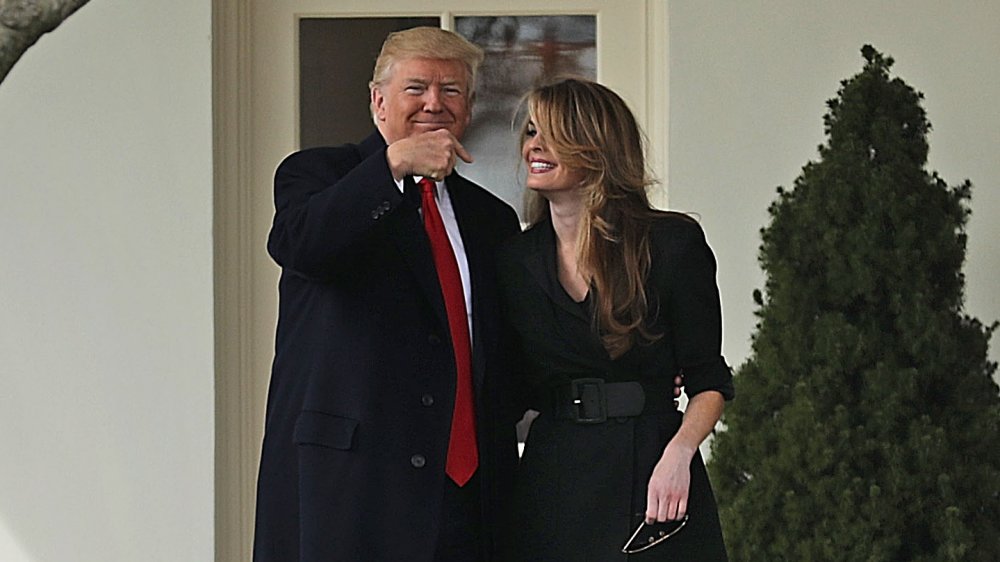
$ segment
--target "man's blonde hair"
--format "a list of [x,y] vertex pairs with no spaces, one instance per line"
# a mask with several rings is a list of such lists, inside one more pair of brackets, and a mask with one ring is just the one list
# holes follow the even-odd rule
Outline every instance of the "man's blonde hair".
[[398,61],[415,58],[422,58],[440,60],[453,60],[461,62],[467,70],[469,100],[474,95],[477,71],[484,57],[483,50],[456,33],[435,27],[417,27],[401,31],[390,33],[384,42],[374,68],[372,80],[369,84],[370,88],[379,87],[391,78],[393,66]]

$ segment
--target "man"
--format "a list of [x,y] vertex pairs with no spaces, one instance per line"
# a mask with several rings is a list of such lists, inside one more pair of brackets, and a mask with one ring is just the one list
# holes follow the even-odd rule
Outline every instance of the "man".
[[[370,89],[372,110],[378,131],[356,145],[305,150],[290,156],[279,166],[275,178],[276,211],[268,242],[269,253],[282,268],[278,325],[258,486],[255,561],[491,561],[499,503],[508,494],[517,456],[512,420],[504,398],[507,377],[495,288],[494,249],[520,227],[511,207],[454,172],[456,160],[473,161],[459,142],[470,120],[476,69],[483,56],[479,49],[455,34],[435,28],[417,28],[389,35],[376,63]],[[421,197],[409,197],[420,178],[427,178]]]

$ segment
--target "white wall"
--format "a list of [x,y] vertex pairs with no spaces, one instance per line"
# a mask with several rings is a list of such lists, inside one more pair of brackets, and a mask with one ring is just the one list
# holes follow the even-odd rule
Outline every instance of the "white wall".
[[212,251],[211,3],[204,0],[93,0],[27,53],[0,87],[0,437],[0,559],[6,562],[119,561],[208,561],[213,557],[213,376]]
[[[996,110],[1000,94],[1000,2],[919,0],[876,2],[869,0],[757,0],[753,1],[705,0],[669,2],[670,54],[670,207],[699,213],[719,262],[725,326],[725,354],[734,366],[746,361],[755,321],[751,290],[763,287],[764,278],[757,262],[760,228],[768,223],[767,209],[778,185],[790,188],[806,161],[818,158],[817,146],[825,141],[822,122],[826,100],[836,96],[840,81],[859,72],[865,63],[859,51],[866,42],[896,59],[893,72],[926,96],[924,105],[931,123],[929,169],[938,171],[951,186],[970,178],[974,185],[966,268],[966,312],[988,324],[1000,318],[1000,221],[1000,111]],[[992,340],[991,359],[1000,359],[1000,334]]]

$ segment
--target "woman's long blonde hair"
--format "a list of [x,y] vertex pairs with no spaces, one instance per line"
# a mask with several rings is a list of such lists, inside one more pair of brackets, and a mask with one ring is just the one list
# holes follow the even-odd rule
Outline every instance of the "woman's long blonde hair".
[[[562,165],[582,172],[585,208],[577,242],[578,261],[582,269],[592,274],[591,285],[594,295],[594,324],[610,356],[616,359],[638,343],[652,342],[662,337],[649,329],[651,310],[644,287],[651,265],[649,233],[652,219],[659,214],[649,204],[647,188],[652,183],[645,163],[643,135],[633,115],[623,100],[607,87],[584,79],[568,78],[531,90],[524,98],[528,113],[522,132],[522,144],[526,138],[529,118]],[[526,196],[526,215],[530,224],[539,223],[548,213],[547,200],[530,190]]]

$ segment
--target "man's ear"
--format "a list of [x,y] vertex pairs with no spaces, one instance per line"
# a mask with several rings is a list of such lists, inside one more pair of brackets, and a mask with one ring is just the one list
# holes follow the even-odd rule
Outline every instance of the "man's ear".
[[371,109],[374,120],[377,122],[384,120],[384,112],[385,98],[377,86],[373,86],[370,91]]

